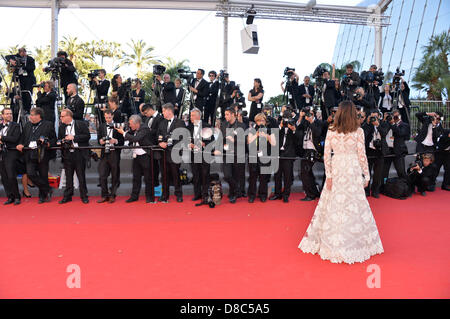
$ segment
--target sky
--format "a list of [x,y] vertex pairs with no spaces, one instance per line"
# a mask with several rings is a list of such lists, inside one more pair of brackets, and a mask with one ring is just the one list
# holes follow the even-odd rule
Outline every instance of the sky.
[[[219,71],[223,66],[223,18],[216,17],[214,12],[165,10],[75,9],[61,9],[59,16],[59,40],[68,35],[75,37],[82,41],[102,40],[120,42],[125,49],[130,39],[138,40],[143,39],[146,43],[155,47],[154,53],[160,57],[170,56],[176,60],[187,59],[192,70],[200,68]],[[228,40],[229,44],[228,59],[228,71],[232,80],[241,85],[241,89],[246,96],[253,85],[253,78],[261,78],[265,92],[264,102],[270,97],[281,94],[280,84],[283,80],[283,72],[286,66],[295,68],[301,78],[312,73],[317,65],[324,62],[332,63],[333,52],[338,32],[339,25],[326,23],[266,20],[255,18],[254,23],[257,27],[260,47],[258,54],[242,54],[240,32],[245,26],[245,19],[237,18],[229,18]],[[51,34],[51,9],[6,8],[1,7],[0,29],[9,31],[2,34],[0,48],[6,48],[17,44],[26,45],[29,49],[50,44]],[[321,4],[357,5],[361,0],[337,0],[316,1]],[[134,77],[135,70],[127,67],[119,70],[123,77]],[[110,65],[104,64],[106,72],[112,72]],[[292,2],[307,2],[290,0]]]

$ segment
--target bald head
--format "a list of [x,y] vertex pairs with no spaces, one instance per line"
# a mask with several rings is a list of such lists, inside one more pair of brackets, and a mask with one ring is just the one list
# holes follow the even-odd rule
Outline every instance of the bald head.
[[69,96],[72,96],[77,94],[77,85],[75,83],[71,83],[69,84],[68,84],[67,88],[67,92]]

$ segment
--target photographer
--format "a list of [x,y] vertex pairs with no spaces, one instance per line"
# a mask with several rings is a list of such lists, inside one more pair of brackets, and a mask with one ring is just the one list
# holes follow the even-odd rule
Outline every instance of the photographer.
[[363,71],[360,76],[361,80],[361,85],[364,89],[366,93],[366,98],[369,103],[374,106],[379,104],[380,95],[380,91],[379,87],[383,84],[384,75],[381,69],[377,72],[377,65],[371,65],[368,71]]
[[66,179],[66,186],[64,192],[63,199],[59,201],[60,204],[64,204],[71,201],[74,192],[73,177],[75,171],[79,182],[79,188],[81,199],[84,204],[88,204],[89,202],[87,191],[86,178],[85,174],[86,162],[89,157],[89,150],[85,149],[77,149],[78,146],[89,146],[90,136],[89,128],[84,120],[75,120],[71,109],[62,109],[60,117],[60,124],[58,132],[58,143],[62,148],[62,156]]
[[[54,126],[54,123],[44,120],[45,112],[41,107],[32,108],[29,117],[30,121],[25,124],[19,145],[17,145],[16,149],[24,154],[26,166],[26,172],[28,177],[39,190],[39,204],[46,202],[50,202],[52,193],[48,180],[49,163],[50,159],[55,158],[57,153],[53,150],[48,150],[48,148],[56,145],[56,134]],[[30,148],[25,150],[24,147]]]
[[204,113],[204,120],[208,123],[213,123],[215,117],[216,103],[217,98],[219,89],[219,82],[217,78],[217,73],[214,71],[210,71],[208,74],[209,80],[210,80],[208,84],[208,95],[206,99],[206,103]]
[[78,86],[78,78],[76,74],[76,70],[73,63],[68,58],[68,54],[64,51],[59,51],[57,54],[57,58],[61,59],[60,60],[60,87],[63,88],[65,97],[66,104],[67,106],[67,98],[70,96],[68,91],[67,90],[69,84],[73,83]]
[[[101,199],[96,202],[101,203],[107,202],[112,203],[115,201],[116,193],[119,186],[120,176],[120,172],[119,168],[120,162],[120,150],[116,150],[114,146],[124,146],[124,137],[116,129],[121,123],[114,122],[112,110],[105,110],[104,114],[105,122],[100,125],[97,137],[99,144],[106,147],[101,150],[100,162],[98,167],[101,190]],[[110,173],[112,178],[110,192],[108,190],[108,184],[107,180]]]
[[183,87],[182,88],[182,83],[180,78],[176,78],[175,81],[175,91],[176,101],[174,105],[175,115],[177,117],[179,117],[179,113],[182,112],[183,105],[184,103],[185,91]]
[[247,140],[252,158],[249,158],[249,165],[248,163],[249,171],[248,202],[253,203],[257,194],[257,181],[259,178],[259,183],[258,196],[261,202],[265,202],[267,200],[268,192],[268,184],[271,175],[262,171],[262,167],[267,167],[270,165],[270,161],[266,161],[265,157],[270,156],[270,151],[271,147],[276,145],[275,135],[271,133],[271,129],[266,126],[266,117],[264,113],[260,113],[255,116],[255,128],[249,132]]
[[66,100],[66,108],[70,110],[71,111],[73,115],[73,119],[78,120],[83,120],[84,116],[85,103],[82,98],[78,95],[77,89],[77,85],[73,83],[71,83],[67,85],[67,93],[68,97]]
[[417,143],[416,148],[416,152],[421,153],[427,152],[434,153],[436,149],[437,142],[437,138],[442,135],[443,129],[440,120],[442,116],[442,112],[417,112],[415,115],[420,123],[422,124],[415,139]]
[[138,109],[140,104],[144,103],[145,99],[145,91],[140,87],[142,87],[142,83],[140,79],[136,79],[134,82],[134,88],[131,93],[131,98],[132,98],[135,109],[132,109],[130,114],[128,115],[135,114],[139,114],[139,110]]
[[262,101],[264,94],[263,86],[261,81],[258,77],[254,79],[254,84],[252,90],[250,90],[248,96],[248,100],[251,101],[250,113],[249,120],[254,123],[254,118],[256,114],[260,113],[262,110]]
[[[323,104],[322,113],[325,114],[330,114],[330,109],[338,105],[340,97],[340,93],[336,88],[336,84],[337,80],[332,80],[330,79],[330,75],[328,71],[324,70],[323,75],[322,73],[323,85],[321,88]],[[327,113],[324,113],[324,111],[327,111]]]
[[444,129],[442,134],[437,138],[437,144],[435,156],[436,174],[436,179],[442,165],[444,168],[444,176],[443,181],[441,186],[442,190],[450,191],[450,129]]
[[315,177],[313,173],[313,165],[323,156],[323,147],[321,143],[323,140],[323,121],[316,119],[312,110],[305,112],[302,110],[300,118],[304,117],[305,121],[300,121],[300,125],[298,127],[300,136],[303,137],[299,140],[300,144],[300,148],[304,150],[304,156],[306,159],[301,159],[301,168],[300,175],[302,182],[304,191],[306,195],[301,201],[311,201],[321,196],[315,181]]
[[[30,112],[32,100],[31,97],[33,85],[37,82],[34,74],[35,68],[35,60],[31,57],[27,55],[27,50],[23,47],[18,50],[18,53],[15,55],[9,55],[4,58],[9,61],[9,65],[13,68],[13,73],[18,76],[18,79],[20,83],[20,90],[22,91],[22,95],[20,97],[22,100],[23,108],[26,113]],[[13,114],[18,114],[18,109],[16,113],[15,109]]]
[[298,143],[298,137],[296,133],[295,120],[292,115],[292,109],[289,109],[283,112],[280,122],[279,127],[280,130],[277,143],[279,148],[279,157],[280,155],[278,170],[274,175],[275,181],[275,193],[268,199],[273,200],[282,199],[284,203],[289,203],[289,197],[291,193],[291,188],[294,177],[294,159],[297,155],[296,150]]
[[97,104],[103,104],[107,103],[108,92],[110,87],[110,81],[105,78],[106,76],[106,72],[103,68],[99,70],[95,70],[89,74],[88,73],[90,87],[91,89],[96,91],[96,95],[94,99],[94,103]]
[[351,64],[347,64],[346,67],[346,72],[343,76],[341,81],[341,85],[342,91],[344,95],[344,99],[351,100],[351,96],[354,94],[357,87],[360,86],[361,81],[358,73],[353,71],[353,65]]
[[123,84],[123,80],[120,74],[115,74],[112,79],[111,83],[112,87],[112,91],[111,96],[119,98],[118,99],[119,105],[118,103],[120,113],[125,113],[129,116],[130,113],[131,115],[130,104],[130,98],[129,100],[130,95],[129,88],[125,85]]
[[12,110],[8,108],[4,108],[1,112],[2,116],[2,121],[0,124],[0,173],[5,192],[8,199],[4,204],[6,205],[14,203],[16,205],[21,204],[21,197],[18,189],[16,164],[20,154],[16,149],[16,147],[20,141],[21,133],[20,125],[12,121],[13,117]]
[[433,163],[434,155],[430,153],[426,153],[419,156],[418,160],[408,169],[408,173],[411,190],[414,194],[416,186],[418,191],[422,196],[426,196],[426,191],[431,191],[431,192],[435,190],[436,176],[436,168]]
[[[181,119],[174,117],[174,107],[172,103],[167,103],[162,106],[164,119],[160,124],[158,131],[158,138],[159,146],[165,150],[165,171],[162,176],[165,176],[163,187],[163,193],[159,200],[161,202],[168,202],[170,192],[169,188],[170,182],[174,185],[177,202],[183,202],[181,181],[180,180],[180,167],[181,163],[175,161],[172,157],[172,149],[180,141],[171,136],[173,131],[178,128],[186,128],[185,123]],[[168,178],[171,177],[171,182]]]
[[[396,87],[400,86],[399,87],[399,91],[397,88],[394,88],[394,100],[398,100],[398,102],[393,104],[399,109],[401,114],[404,121],[405,122],[409,124],[410,105],[411,103],[409,97],[410,93],[410,89],[407,83],[403,78],[401,75],[400,79],[400,83],[397,82]],[[404,70],[403,73],[404,75]]]
[[56,118],[56,113],[55,104],[57,97],[56,92],[53,90],[54,86],[54,81],[46,81],[42,82],[40,87],[44,90],[37,93],[36,107],[42,108],[43,112],[44,120],[51,122],[53,124],[55,124]]
[[402,121],[399,110],[395,110],[392,114],[388,113],[384,113],[384,117],[383,121],[388,125],[388,131],[386,136],[386,140],[388,148],[388,152],[387,155],[395,155],[395,157],[389,156],[384,158],[383,171],[383,179],[386,180],[389,176],[390,167],[393,161],[398,177],[405,179],[407,178],[405,167],[405,156],[409,153],[405,141],[410,140],[410,128],[408,124]]
[[384,87],[384,91],[380,93],[380,97],[378,105],[379,110],[383,113],[383,114],[387,112],[391,112],[393,107],[393,98],[392,93],[390,89],[390,85],[385,83]]
[[311,106],[313,105],[314,93],[314,88],[310,83],[310,77],[305,75],[304,79],[304,83],[299,86],[298,90],[300,98],[300,102],[299,106],[300,110],[306,106]]
[[371,174],[371,186],[368,185],[365,190],[366,192],[366,196],[370,196],[370,190],[372,197],[379,198],[380,188],[382,184],[384,157],[388,151],[388,146],[386,140],[388,125],[384,122],[380,122],[379,114],[377,110],[374,110],[366,114],[370,114],[362,127],[364,131],[365,139],[366,154],[368,158],[369,167],[369,171]]
[[161,89],[161,93],[163,98],[163,102],[166,103],[171,103],[175,105],[176,102],[177,104],[176,90],[174,82],[171,81],[170,75],[166,73],[166,74],[163,75],[163,81]]
[[[150,155],[151,151],[149,148],[135,148],[132,150],[133,156],[132,170],[133,176],[133,184],[130,197],[126,201],[126,203],[130,203],[138,201],[142,183],[142,177],[144,175],[146,203],[154,203],[154,191],[152,183],[151,159]],[[152,145],[151,136],[149,133],[149,128],[145,125],[143,125],[140,115],[132,115],[129,119],[129,131],[125,132],[123,128],[116,128],[117,132],[123,135],[124,139],[128,141],[130,146],[148,146]]]
[[225,117],[225,110],[231,106],[233,102],[233,94],[235,90],[236,85],[234,81],[230,81],[229,74],[225,72],[221,74],[224,76],[221,80],[222,89],[221,92],[219,99],[219,107],[221,111],[221,118],[222,122],[224,121]]
[[242,196],[241,191],[242,181],[243,177],[245,182],[245,136],[241,137],[246,130],[245,125],[237,120],[236,113],[234,109],[230,107],[225,110],[225,119],[227,120],[222,123],[221,129],[223,141],[224,154],[223,165],[223,172],[225,181],[229,184],[229,193],[228,195],[230,203],[235,203],[237,198]]
[[197,108],[201,111],[203,112],[203,110],[206,104],[206,99],[209,93],[209,86],[207,81],[203,79],[203,78],[205,71],[202,69],[198,69],[196,73],[196,77],[192,82],[189,88],[192,93],[193,94],[194,94],[193,100],[194,98],[194,105],[191,107],[195,107]]
[[370,102],[365,99],[365,92],[363,88],[360,87],[356,89],[355,92],[352,97],[353,102],[358,108],[358,106],[362,108],[365,112],[367,114],[373,109],[375,108],[375,105],[370,103]]
[[[280,86],[284,94],[287,90],[287,103],[289,103],[294,110],[296,110],[300,108],[301,100],[300,102],[299,83],[299,77],[296,72],[295,74],[295,69],[294,69],[287,67],[284,72],[284,76],[288,78],[286,79],[288,80],[281,82]],[[284,85],[286,81],[286,87],[285,89]]]

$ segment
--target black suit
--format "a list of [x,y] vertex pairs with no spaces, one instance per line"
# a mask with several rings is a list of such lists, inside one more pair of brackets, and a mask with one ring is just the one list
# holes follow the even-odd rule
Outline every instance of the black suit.
[[[150,152],[152,151],[148,148],[144,148],[145,154],[139,155],[133,155],[133,162],[132,166],[133,174],[133,184],[132,191],[130,197],[133,199],[137,200],[139,196],[141,187],[142,180],[142,176],[144,176],[145,185],[145,193],[147,200],[154,201],[154,192],[152,180],[151,161]],[[151,146],[152,142],[150,133],[150,129],[146,125],[141,125],[139,129],[136,131],[127,132],[124,136],[125,140],[128,140],[132,146],[136,146],[136,142],[141,146]]]
[[436,165],[433,163],[425,167],[423,167],[421,172],[416,171],[412,172],[412,170],[408,168],[408,173],[411,192],[415,192],[415,188],[416,186],[419,192],[434,191],[435,187],[437,172]]
[[106,79],[103,80],[103,81],[99,79],[98,85],[95,81],[92,80],[89,82],[92,89],[96,91],[96,95],[94,99],[94,103],[98,103],[102,104],[107,103],[108,96],[108,92],[110,87],[110,81]]
[[407,178],[405,167],[405,157],[408,153],[408,150],[405,141],[409,140],[410,136],[410,128],[408,124],[402,121],[401,120],[398,124],[388,125],[388,132],[391,128],[393,139],[393,147],[389,147],[388,155],[395,155],[395,157],[385,157],[383,167],[383,178],[388,178],[389,174],[389,170],[392,162],[394,162],[394,166],[397,172],[398,177],[405,179]]
[[[145,125],[150,129],[151,145],[158,146],[158,130],[161,123],[164,119],[162,115],[159,112],[146,120]],[[160,186],[159,174],[160,176],[160,167],[162,167],[164,163],[162,163],[163,157],[161,151],[156,151],[155,149],[153,159],[153,182],[155,187]]]
[[174,104],[175,108],[175,116],[178,117],[179,115],[179,111],[180,113],[184,103],[184,94],[185,90],[180,86],[178,90],[178,95],[176,92],[177,89],[175,87],[175,92],[176,100]]
[[[26,166],[26,170],[28,177],[39,189],[39,199],[45,199],[50,191],[50,187],[48,182],[49,160],[55,157],[55,151],[44,149],[44,155],[40,160],[37,148],[36,149],[23,150],[24,154]],[[37,142],[42,137],[48,139],[49,147],[52,147],[56,145],[56,134],[54,126],[54,123],[42,120],[41,122],[34,124],[28,121],[24,127],[20,142],[25,147],[29,147],[30,143]]]
[[[290,129],[285,127],[281,127],[279,133],[279,138],[278,143],[280,160],[279,161],[279,166],[278,171],[274,174],[275,184],[275,195],[281,197],[288,198],[290,194],[293,181],[293,166],[295,159],[293,159],[297,156],[296,151],[298,143],[298,135],[296,131],[295,133]],[[282,182],[284,187],[283,193],[282,191]]]
[[3,135],[4,124],[2,122],[0,125],[0,130],[1,142],[5,145],[8,150],[6,151],[0,151],[0,173],[2,182],[5,190],[6,196],[10,199],[21,199],[18,187],[17,178],[16,162],[19,157],[19,151],[16,150],[17,144],[18,146],[21,135],[20,125],[14,122],[9,122],[7,130],[5,135]]
[[[415,114],[421,124],[422,124],[415,139],[417,143],[416,148],[416,152],[422,153],[425,152],[434,152],[436,148],[437,142],[437,138],[442,135],[443,131],[442,125],[438,124],[433,127],[432,121],[432,117],[428,116],[425,112],[419,112]],[[432,135],[431,137],[433,142],[433,146],[424,145],[422,142],[427,138],[429,125],[432,125]]]
[[435,159],[434,163],[436,166],[436,178],[439,173],[441,166],[444,166],[444,176],[441,188],[448,188],[450,185],[450,136],[449,138],[450,130],[445,128],[442,133],[437,140],[437,145],[435,155]]
[[[305,84],[301,84],[298,89],[299,93],[300,108],[302,108],[306,106],[311,106],[313,105],[314,93],[314,86],[312,85],[308,85],[308,92],[306,92],[306,88]],[[308,102],[307,104],[306,99],[303,95],[305,94],[309,94],[311,97]]]
[[35,68],[35,61],[32,57],[27,55],[25,60],[18,54],[6,56],[6,60],[17,58],[22,60],[26,64],[22,67],[23,73],[19,70],[19,75],[20,87],[21,91],[29,91],[30,93],[26,92],[22,92],[22,99],[23,107],[25,112],[29,113],[31,108],[31,102],[32,86],[36,83],[36,79],[34,74]]
[[68,84],[74,83],[74,84],[78,85],[78,82],[76,74],[75,75],[76,70],[74,64],[70,60],[66,58],[64,61],[63,66],[61,69],[60,78],[60,85],[62,89],[63,87],[64,94],[66,98],[66,105],[67,103],[67,98],[68,100],[67,92],[67,88]]
[[[340,99],[340,92],[336,89],[334,80],[324,80],[324,84],[326,85],[323,94],[324,101],[323,102],[326,109],[328,113],[325,114],[331,114],[330,109],[333,107],[337,106]],[[323,111],[322,109],[322,114],[324,114]]]
[[167,147],[164,151],[165,157],[165,161],[162,162],[164,168],[165,168],[163,176],[165,176],[163,184],[163,193],[162,198],[168,201],[170,192],[169,188],[170,184],[170,180],[169,176],[171,177],[171,181],[175,188],[175,194],[177,198],[182,196],[182,189],[179,175],[179,171],[181,163],[177,162],[171,155],[173,147],[179,143],[178,136],[172,136],[173,130],[180,128],[186,128],[185,123],[180,119],[174,117],[169,127],[169,120],[165,119],[161,121],[157,132],[158,140],[161,135],[163,142],[167,142],[170,137],[172,140],[172,145]]
[[77,94],[77,95],[69,97],[66,101],[67,101],[66,106],[68,109],[72,111],[74,120],[83,120],[84,113],[85,103],[81,97]]
[[191,84],[191,86],[197,89],[198,91],[199,92],[194,95],[194,102],[195,106],[203,112],[203,110],[206,104],[206,100],[208,96],[209,92],[209,86],[207,81],[202,78],[197,85],[197,87],[195,87],[195,85],[198,80],[194,79]]
[[134,90],[131,92],[133,104],[134,107],[129,110],[122,110],[122,112],[127,114],[129,116],[128,117],[132,114],[138,114],[140,113],[139,108],[140,104],[144,103],[145,101],[145,91],[142,89],[141,88],[138,94],[136,90]]
[[[229,145],[229,150],[224,153],[223,166],[224,180],[229,184],[229,197],[232,198],[241,195],[245,181],[245,137],[242,139],[238,138],[244,133],[239,133],[239,131],[245,132],[246,128],[244,124],[236,120],[232,125],[228,122],[222,122],[221,129],[223,140],[223,145]],[[233,138],[235,142],[232,142],[227,138],[228,136]]]
[[351,99],[351,96],[354,92],[359,85],[360,87],[361,81],[361,80],[358,73],[356,72],[352,72],[350,75],[346,73],[344,74],[343,78],[345,77],[349,77],[352,81],[353,83],[350,85],[349,83],[348,86],[344,80],[342,80],[341,85],[342,91],[344,92],[345,96]]
[[[368,158],[369,171],[371,174],[371,187],[370,187],[372,194],[378,195],[380,191],[381,183],[382,185],[383,172],[384,156],[388,154],[388,146],[386,140],[386,136],[388,132],[388,126],[385,122],[381,122],[377,129],[379,133],[381,141],[381,148],[373,149],[370,144],[374,137],[375,132],[375,128],[373,124],[368,124],[366,121],[362,126],[363,131],[364,129],[366,153]],[[366,189],[366,194],[369,195],[369,185]]]
[[[112,197],[115,198],[117,189],[119,187],[120,175],[119,165],[120,163],[120,150],[112,148],[109,153],[105,153],[105,149],[102,149],[101,154],[101,158],[98,166],[100,183],[101,189],[101,194],[102,198]],[[100,144],[100,139],[104,139],[106,137],[117,139],[118,143],[113,145],[117,146],[124,146],[124,138],[122,134],[118,133],[115,129],[107,127],[107,123],[102,123],[99,128],[98,135],[97,137]],[[112,179],[111,194],[108,190],[107,178],[111,174]],[[114,125],[113,123],[110,125]]]
[[[267,139],[265,138],[256,137],[256,138],[253,142],[249,143],[249,162],[248,167],[249,171],[248,188],[248,198],[254,198],[258,195],[262,199],[266,199],[268,195],[268,183],[270,179],[271,174],[266,171],[272,162],[267,162],[268,158],[267,158],[271,153],[271,145]],[[262,130],[260,130],[270,136],[271,134],[271,128],[266,128]],[[259,178],[259,186],[257,192],[257,181]],[[256,131],[252,133],[256,135]]]
[[176,90],[174,82],[166,82],[162,84],[161,94],[162,93],[164,105],[166,103],[172,103],[174,106],[177,102]]
[[46,92],[40,93],[42,92],[38,92],[36,102],[36,106],[42,108],[44,111],[44,120],[48,121],[54,124],[56,119],[55,110],[55,104],[57,96],[55,91],[51,91],[47,93]]
[[219,88],[219,83],[218,81],[208,82],[208,95],[206,99],[206,103],[204,111],[204,121],[209,122],[207,123],[212,123],[215,118],[216,104]]
[[[323,154],[323,148],[321,142],[323,139],[323,131],[324,124],[321,120],[315,119],[311,124],[307,121],[302,121],[298,128],[300,129],[296,132],[299,137],[299,141],[300,149],[304,149],[305,156],[309,158],[309,154],[316,152],[319,154]],[[313,198],[321,196],[316,184],[315,177],[313,173],[313,167],[316,161],[315,158],[317,157],[311,157],[315,160],[306,159],[302,159],[301,162],[300,177],[302,181],[304,191],[307,197]],[[314,149],[308,147],[305,143],[305,139],[311,139]]]
[[[79,182],[80,195],[82,199],[88,199],[86,180],[85,172],[86,162],[89,157],[89,150],[85,149],[69,149],[71,150],[64,149],[62,152],[62,156],[66,178],[66,187],[64,193],[64,199],[71,199],[74,193],[73,180],[74,171],[76,172]],[[74,120],[72,125],[74,125],[74,138],[73,143],[77,143],[80,146],[89,146],[90,136],[89,129],[85,121]],[[66,136],[66,129],[68,125],[61,123],[58,132],[58,139],[63,140]]]
[[224,120],[225,118],[225,111],[232,103],[232,98],[231,96],[235,87],[235,82],[231,80],[228,84],[227,82],[222,83],[223,87],[221,93],[219,97],[219,106],[221,110],[221,119]]
[[190,133],[191,139],[190,143],[192,143],[199,148],[198,152],[191,150],[191,168],[193,176],[194,193],[194,197],[202,198],[206,202],[208,195],[209,180],[210,172],[210,164],[204,160],[204,155],[202,152],[205,148],[199,144],[201,143],[205,143],[205,147],[209,144],[214,141],[214,135],[208,136],[201,131],[206,128],[212,128],[205,120],[200,125],[198,131],[199,136],[194,136],[194,125],[191,121],[188,126],[188,129]]

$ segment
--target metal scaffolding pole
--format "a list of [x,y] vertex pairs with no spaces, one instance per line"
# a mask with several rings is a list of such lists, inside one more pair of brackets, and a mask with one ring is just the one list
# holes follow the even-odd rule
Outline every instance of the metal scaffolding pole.
[[224,35],[223,50],[223,70],[227,71],[228,69],[228,17],[226,16],[224,16],[223,27],[224,27],[223,32],[224,30],[223,37]]
[[56,56],[58,49],[58,25],[59,5],[59,0],[52,0],[51,5],[51,13],[52,11],[51,17],[52,21],[51,22],[51,56],[52,58],[56,57]]

